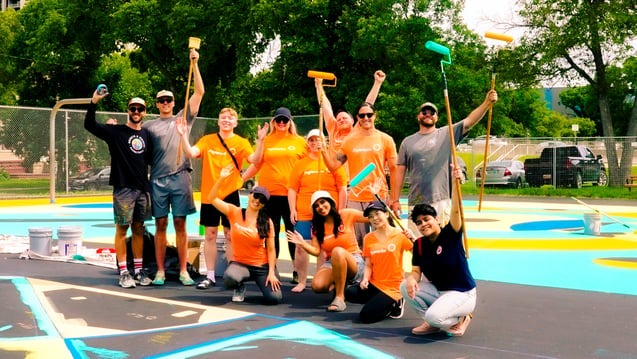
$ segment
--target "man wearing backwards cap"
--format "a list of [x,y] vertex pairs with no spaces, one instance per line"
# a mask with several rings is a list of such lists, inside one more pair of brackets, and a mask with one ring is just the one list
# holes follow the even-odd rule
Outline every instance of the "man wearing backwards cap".
[[[408,201],[409,213],[415,204],[426,203],[432,205],[437,211],[440,223],[447,224],[450,208],[450,187],[449,164],[451,160],[451,148],[448,127],[436,128],[435,126],[438,120],[438,109],[434,104],[427,102],[420,106],[417,116],[419,131],[405,138],[399,147],[396,176],[391,178],[391,189],[389,205],[397,215],[401,212],[399,200],[405,177],[405,171],[409,171],[410,179]],[[496,102],[498,98],[496,91],[492,90],[487,93],[483,103],[469,114],[464,120],[458,122],[453,125],[455,145],[459,143],[470,129],[483,118],[490,105]],[[412,230],[416,230],[410,223]]]
[[192,58],[194,81],[194,93],[190,97],[187,108],[179,111],[177,115],[173,115],[173,110],[175,106],[173,92],[165,90],[159,91],[156,97],[156,104],[160,114],[159,118],[144,124],[151,134],[155,145],[151,171],[151,181],[153,204],[153,215],[155,219],[156,230],[155,235],[155,250],[158,269],[153,284],[158,285],[163,285],[165,280],[164,262],[167,241],[166,234],[168,222],[168,217],[172,207],[173,223],[176,234],[176,242],[180,265],[180,280],[183,285],[193,285],[194,281],[190,277],[187,271],[187,246],[186,215],[197,212],[193,198],[191,173],[192,169],[191,160],[180,151],[180,136],[176,128],[176,122],[183,119],[183,111],[187,111],[186,121],[189,133],[197,115],[204,92],[204,86],[198,66],[199,53],[192,48],[188,57]]
[[[148,131],[142,127],[141,123],[146,112],[146,104],[144,100],[136,97],[130,100],[128,104],[128,122],[124,125],[101,124],[96,122],[96,111],[97,103],[109,93],[99,94],[95,90],[85,118],[84,126],[88,131],[108,144],[111,161],[111,169],[109,184],[113,186],[113,205],[116,230],[114,242],[119,272],[119,285],[124,288],[130,288],[135,287],[137,282],[141,285],[146,286],[151,284],[151,280],[142,268],[143,250],[143,229],[144,221],[151,219],[151,200],[147,169],[152,157],[152,140]],[[135,278],[131,276],[127,268],[126,237],[129,226],[131,226]]]

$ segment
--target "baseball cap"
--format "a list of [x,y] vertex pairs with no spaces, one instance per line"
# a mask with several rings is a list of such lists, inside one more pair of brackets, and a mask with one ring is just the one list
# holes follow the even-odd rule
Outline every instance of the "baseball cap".
[[131,99],[128,104],[130,106],[132,104],[139,104],[144,106],[145,108],[146,106],[146,102],[142,99],[138,97],[135,97]]
[[306,136],[306,141],[313,137],[317,137],[316,136],[320,137],[321,134],[319,130],[317,129],[311,129]]
[[156,98],[165,97],[169,97],[174,98],[172,91],[162,90],[157,93]]
[[290,121],[292,118],[292,116],[290,110],[284,107],[279,107],[275,112],[273,118],[275,119],[278,117],[284,117],[289,119]]
[[310,206],[312,210],[313,208],[313,206],[316,201],[321,198],[331,199],[334,203],[335,201],[328,191],[320,190],[315,192],[314,192],[311,197]]
[[268,201],[270,198],[270,194],[268,190],[264,187],[260,186],[256,186],[252,189],[252,193],[255,194],[259,194],[263,195]]
[[365,208],[364,212],[364,216],[369,216],[369,213],[373,210],[377,210],[386,212],[388,210],[387,209],[383,203],[379,201],[373,201]]
[[426,102],[420,106],[419,111],[422,111],[422,109],[428,107],[434,109],[437,113],[438,111],[438,110],[436,106],[432,103],[430,102]]

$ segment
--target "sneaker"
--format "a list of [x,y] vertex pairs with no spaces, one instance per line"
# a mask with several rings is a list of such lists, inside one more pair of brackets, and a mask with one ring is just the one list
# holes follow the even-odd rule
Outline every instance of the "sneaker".
[[185,286],[189,286],[194,285],[194,279],[193,281],[187,271],[185,271],[180,273],[179,278],[180,282]]
[[232,301],[235,302],[243,302],[245,298],[245,294],[246,290],[245,284],[242,283],[239,287],[240,288],[235,289],[232,297]]
[[165,283],[165,272],[163,271],[157,271],[157,272],[153,281],[153,285],[159,286],[163,286]]
[[389,314],[388,315],[389,318],[398,319],[402,317],[404,313],[404,308],[405,300],[406,299],[402,298],[397,301],[394,304],[391,309]]
[[432,326],[429,323],[425,322],[419,326],[412,329],[412,334],[417,335],[427,335],[436,333],[440,332],[440,328]]
[[152,284],[152,280],[149,278],[148,274],[144,268],[134,275],[134,279],[136,283],[142,286],[148,286]]
[[198,289],[207,289],[211,286],[213,286],[213,288],[216,284],[216,282],[210,278],[206,277],[206,278],[199,282],[196,287]]
[[446,331],[447,334],[453,336],[463,336],[472,318],[472,314],[469,314],[464,317],[456,324],[452,326],[447,330]]
[[119,280],[119,285],[123,288],[134,288],[136,287],[135,282],[133,278],[128,271],[122,271],[124,272],[120,273]]

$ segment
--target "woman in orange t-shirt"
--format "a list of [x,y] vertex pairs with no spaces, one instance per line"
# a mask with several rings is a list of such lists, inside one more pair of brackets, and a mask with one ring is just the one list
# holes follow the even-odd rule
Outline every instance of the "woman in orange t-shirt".
[[263,294],[266,304],[279,304],[282,300],[282,292],[280,286],[280,281],[276,272],[276,256],[274,248],[274,235],[272,222],[267,215],[264,208],[270,196],[268,190],[260,186],[254,187],[249,197],[247,208],[243,210],[239,207],[224,201],[218,197],[219,189],[223,181],[235,171],[234,164],[230,164],[222,169],[218,179],[210,191],[209,198],[212,205],[229,219],[233,244],[233,256],[223,275],[224,284],[227,288],[234,289],[232,302],[243,302],[245,294],[245,281],[254,280]]
[[360,320],[364,323],[373,323],[388,317],[397,319],[403,316],[404,302],[400,292],[400,286],[404,278],[403,261],[403,253],[410,250],[414,246],[410,238],[415,237],[410,233],[405,233],[394,227],[388,210],[383,203],[376,201],[371,203],[366,207],[364,214],[368,219],[374,230],[364,237],[363,255],[365,259],[365,266],[363,278],[358,286],[350,286],[345,292],[345,297],[347,301],[364,304],[360,314]]
[[311,283],[312,290],[317,293],[327,293],[333,287],[336,295],[326,311],[340,312],[346,309],[345,298],[345,284],[356,284],[362,277],[365,263],[354,233],[354,222],[369,222],[361,211],[347,208],[337,211],[335,201],[327,191],[316,191],[311,198],[313,215],[312,220],[312,235],[311,242],[306,242],[298,232],[287,231],[287,237],[289,241],[302,247],[309,255],[318,256],[322,249],[326,255],[326,261],[317,271]]

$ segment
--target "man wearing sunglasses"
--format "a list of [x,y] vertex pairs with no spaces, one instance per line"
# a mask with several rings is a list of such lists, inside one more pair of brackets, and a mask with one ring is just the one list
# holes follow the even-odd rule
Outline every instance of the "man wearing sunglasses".
[[[144,286],[150,285],[151,281],[146,272],[142,269],[143,249],[143,233],[144,221],[151,219],[151,207],[150,188],[147,169],[152,157],[152,140],[148,131],[142,127],[141,123],[146,112],[146,104],[144,100],[137,97],[130,100],[128,104],[128,122],[123,125],[96,123],[96,111],[97,103],[109,93],[99,94],[95,90],[85,118],[84,126],[88,131],[108,144],[111,161],[111,169],[109,184],[113,186],[113,205],[116,230],[114,242],[119,272],[119,285],[124,288],[132,288],[136,286],[136,282]],[[128,271],[126,257],[126,235],[130,225],[132,232],[132,247],[134,262],[134,279]]]
[[[435,126],[438,120],[438,108],[429,101],[420,106],[416,118],[419,125],[419,131],[405,138],[399,148],[396,176],[391,175],[391,200],[389,205],[397,215],[401,212],[399,200],[406,172],[409,171],[409,191],[408,198],[409,214],[415,205],[423,203],[428,204],[435,208],[437,213],[440,224],[444,226],[448,222],[451,205],[450,192],[450,173],[451,149],[448,125],[437,129]],[[487,93],[485,100],[463,120],[453,124],[455,146],[457,146],[469,130],[483,118],[490,105],[496,102],[498,98],[496,91],[492,90]],[[418,234],[417,229],[410,223],[413,231]]]
[[[358,121],[353,132],[346,138],[338,152],[332,154],[323,147],[322,154],[328,169],[333,172],[347,162],[348,172],[351,179],[373,162],[375,169],[360,182],[356,187],[352,188],[348,196],[347,207],[364,211],[370,203],[376,201],[376,194],[384,201],[388,196],[388,188],[385,178],[384,168],[388,166],[392,179],[395,175],[397,155],[395,142],[389,135],[375,128],[376,113],[374,105],[364,101],[355,111]],[[370,230],[369,225],[365,223],[356,223],[354,227],[357,240],[361,249],[363,246],[363,238]]]
[[194,92],[190,97],[187,108],[180,111],[174,116],[175,99],[171,91],[163,90],[158,92],[156,98],[156,105],[161,115],[158,119],[145,123],[144,127],[148,129],[155,145],[151,170],[151,181],[153,204],[152,209],[156,227],[155,238],[155,253],[158,266],[158,270],[153,282],[154,285],[163,285],[165,280],[165,273],[164,266],[167,238],[168,216],[172,209],[173,222],[180,265],[180,272],[179,279],[183,285],[193,285],[194,283],[187,271],[187,243],[186,220],[187,215],[195,213],[196,209],[193,197],[191,173],[192,167],[190,159],[180,152],[180,136],[176,128],[177,121],[182,121],[184,112],[189,133],[199,109],[204,92],[204,86],[198,66],[199,53],[192,48],[188,57],[192,60],[194,80]]

